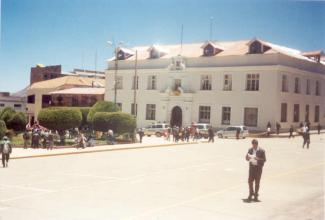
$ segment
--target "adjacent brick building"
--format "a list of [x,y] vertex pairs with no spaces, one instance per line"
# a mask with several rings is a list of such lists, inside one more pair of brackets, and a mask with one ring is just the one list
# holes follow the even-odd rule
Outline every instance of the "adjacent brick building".
[[61,71],[61,65],[45,66],[39,64],[35,66],[37,67],[33,67],[31,68],[30,79],[30,85],[36,82],[38,82],[56,78],[64,76]]

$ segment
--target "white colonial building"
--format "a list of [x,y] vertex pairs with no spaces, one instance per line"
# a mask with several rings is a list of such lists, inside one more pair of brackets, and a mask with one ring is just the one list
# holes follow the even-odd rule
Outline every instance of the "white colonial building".
[[[230,125],[245,125],[253,129],[265,129],[269,120],[274,128],[276,121],[280,123],[282,128],[287,129],[290,125],[298,126],[300,122],[309,121],[313,127],[318,124],[325,125],[325,64],[322,51],[307,52],[305,53],[257,39],[225,42],[212,42],[177,45],[158,45],[131,48],[117,48],[117,63],[114,57],[108,61],[108,69],[106,73],[106,87],[105,100],[112,101],[116,100],[123,112],[135,114],[133,108],[135,88],[136,87],[137,118],[138,128],[157,122],[163,122],[185,126],[189,125],[193,122],[209,123],[213,126],[218,128]],[[135,87],[135,66],[137,70],[137,82]]]

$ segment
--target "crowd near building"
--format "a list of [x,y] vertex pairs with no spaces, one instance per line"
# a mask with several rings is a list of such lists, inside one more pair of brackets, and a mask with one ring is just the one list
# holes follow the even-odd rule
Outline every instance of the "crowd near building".
[[273,126],[279,122],[283,130],[289,129],[291,125],[298,127],[301,122],[309,122],[312,128],[318,124],[325,125],[325,63],[322,51],[303,52],[254,38],[250,40],[228,41],[210,41],[203,43],[196,43],[176,45],[156,45],[136,47],[130,49],[122,47],[116,49],[116,56],[108,60],[108,68],[106,72],[106,85],[105,100],[116,102],[124,112],[136,115],[138,127],[143,127],[153,123],[164,122],[179,126],[187,126],[194,122],[208,123],[217,128],[233,125],[244,125],[253,130],[265,129],[269,121]]

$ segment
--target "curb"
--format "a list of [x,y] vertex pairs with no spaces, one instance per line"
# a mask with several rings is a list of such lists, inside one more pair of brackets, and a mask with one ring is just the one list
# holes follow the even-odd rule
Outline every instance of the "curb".
[[79,154],[96,153],[100,152],[119,151],[128,150],[145,149],[163,147],[167,147],[178,146],[187,145],[198,144],[198,142],[191,142],[189,143],[176,143],[170,144],[150,145],[146,146],[130,147],[115,148],[103,149],[91,150],[87,151],[73,152],[57,153],[51,154],[44,154],[25,156],[20,156],[12,157],[9,159],[25,159],[32,158],[51,157],[57,156],[74,155]]

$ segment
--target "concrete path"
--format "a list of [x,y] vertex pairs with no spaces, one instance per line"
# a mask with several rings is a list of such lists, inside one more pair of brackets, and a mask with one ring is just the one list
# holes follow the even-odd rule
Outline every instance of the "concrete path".
[[[214,144],[203,143],[151,148],[140,148],[129,150],[110,151],[93,153],[11,160],[8,168],[0,168],[0,220],[42,220],[46,219],[61,220],[69,219],[84,220],[110,219],[115,220],[122,219],[197,220],[213,220],[217,219],[226,220],[288,220],[324,220],[324,159],[325,135],[311,135],[311,146],[309,150],[302,148],[302,138],[271,138],[259,139],[260,145],[266,150],[267,160],[263,171],[260,194],[261,203],[245,203],[241,200],[247,197],[248,189],[247,183],[248,165],[244,157],[250,145],[251,137],[243,140],[227,139],[217,139]],[[143,143],[148,146],[154,143]]]

